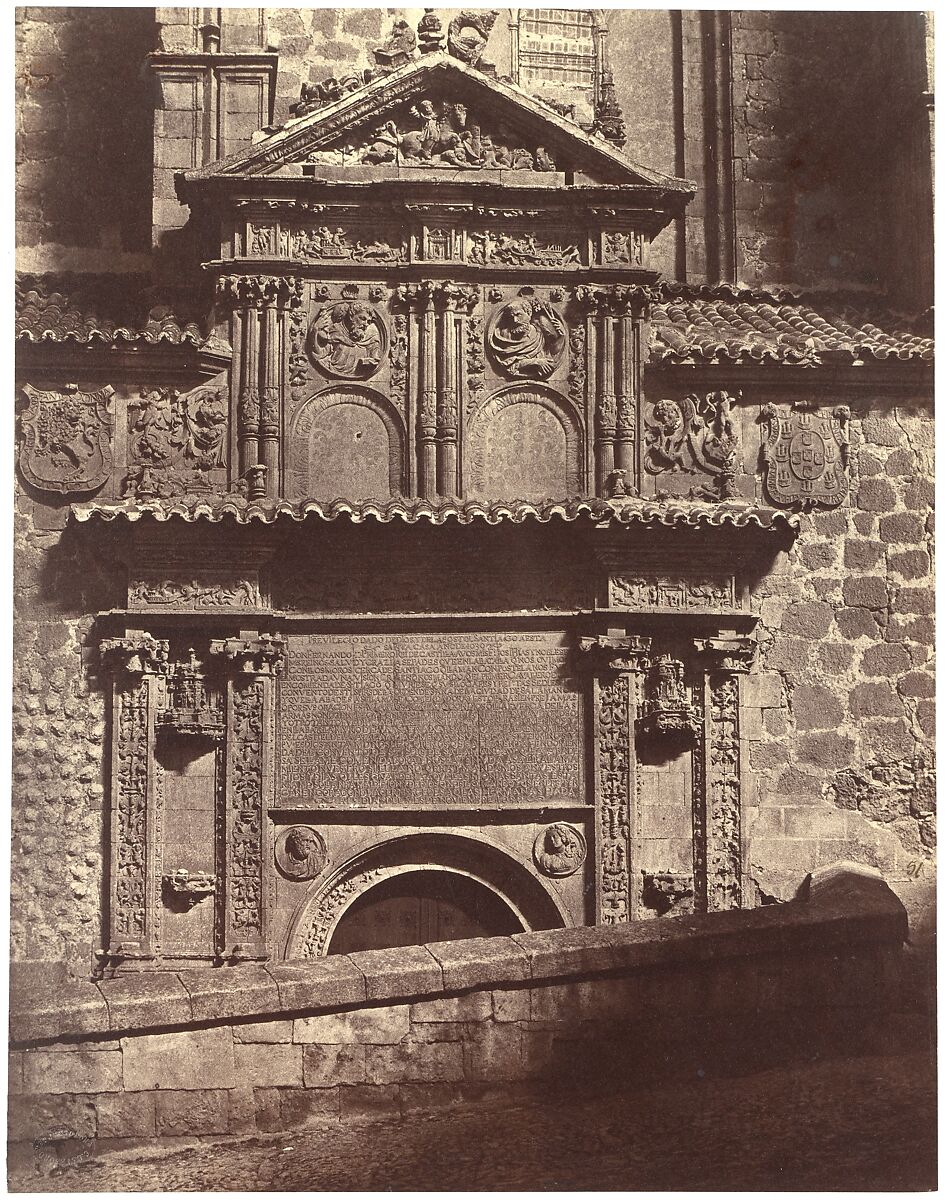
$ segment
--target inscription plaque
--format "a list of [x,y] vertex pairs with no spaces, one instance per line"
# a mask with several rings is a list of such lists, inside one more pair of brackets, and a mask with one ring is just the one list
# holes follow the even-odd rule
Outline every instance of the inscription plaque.
[[315,634],[293,638],[287,673],[281,681],[278,718],[280,805],[297,807],[462,806],[535,804],[554,798],[583,803],[583,711],[579,685],[567,676],[568,651],[561,633],[463,633]]

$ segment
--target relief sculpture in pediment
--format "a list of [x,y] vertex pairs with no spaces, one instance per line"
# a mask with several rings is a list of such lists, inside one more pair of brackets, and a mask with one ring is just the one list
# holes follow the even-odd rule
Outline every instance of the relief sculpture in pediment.
[[367,379],[377,373],[386,350],[386,331],[380,316],[374,307],[362,301],[353,300],[324,305],[310,325],[306,348],[310,359],[325,375],[348,379]]
[[560,363],[567,340],[564,323],[557,311],[543,300],[533,297],[522,296],[514,299],[499,309],[490,327],[487,339],[489,350],[499,370],[511,377],[547,379]]

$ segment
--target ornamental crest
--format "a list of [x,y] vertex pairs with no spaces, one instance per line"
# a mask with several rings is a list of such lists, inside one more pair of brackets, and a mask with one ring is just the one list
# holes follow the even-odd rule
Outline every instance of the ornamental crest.
[[765,485],[772,502],[784,507],[821,505],[836,508],[850,489],[847,465],[849,409],[842,405],[829,413],[796,410],[782,417],[772,405],[762,411],[768,422],[762,453],[766,467]]
[[40,391],[27,384],[22,389],[30,404],[20,419],[24,437],[19,450],[19,467],[26,481],[39,490],[63,494],[92,492],[107,480],[112,464],[112,438],[113,420],[107,405],[114,391],[110,386],[88,393],[80,391],[77,384],[68,384],[63,391]]

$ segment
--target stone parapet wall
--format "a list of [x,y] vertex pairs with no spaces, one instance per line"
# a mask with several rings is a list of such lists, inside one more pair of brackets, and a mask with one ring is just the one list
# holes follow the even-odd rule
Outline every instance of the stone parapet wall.
[[310,963],[130,976],[71,989],[21,974],[13,980],[10,1131],[13,1169],[33,1167],[52,1147],[64,1157],[127,1146],[144,1139],[277,1132],[360,1115],[395,1115],[487,1098],[499,1084],[504,1099],[536,1089],[627,1088],[660,1074],[670,1053],[679,1070],[727,1071],[745,1069],[755,1059],[839,1051],[875,1034],[899,1005],[900,947],[908,932],[903,907],[878,877],[835,867],[813,878],[808,900],[753,910],[612,927],[554,931],[341,956]]

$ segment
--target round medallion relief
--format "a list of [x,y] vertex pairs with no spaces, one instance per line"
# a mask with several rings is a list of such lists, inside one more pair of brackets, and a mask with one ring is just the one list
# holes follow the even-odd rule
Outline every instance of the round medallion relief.
[[494,315],[490,323],[487,338],[488,348],[497,368],[509,377],[548,379],[562,360],[567,340],[565,325],[560,315],[551,305],[536,297],[520,296],[503,305]]
[[307,826],[291,826],[278,835],[276,840],[274,853],[276,865],[283,876],[294,881],[306,881],[316,878],[323,870],[328,860],[324,841],[319,833]]
[[584,863],[586,856],[586,842],[582,833],[571,825],[559,822],[549,825],[537,835],[533,847],[533,857],[536,865],[541,872],[552,877],[565,877],[574,874]]
[[306,345],[307,354],[312,363],[327,376],[343,379],[368,379],[379,370],[387,349],[387,332],[381,316],[373,305],[359,300],[347,300],[323,305],[309,327]]

